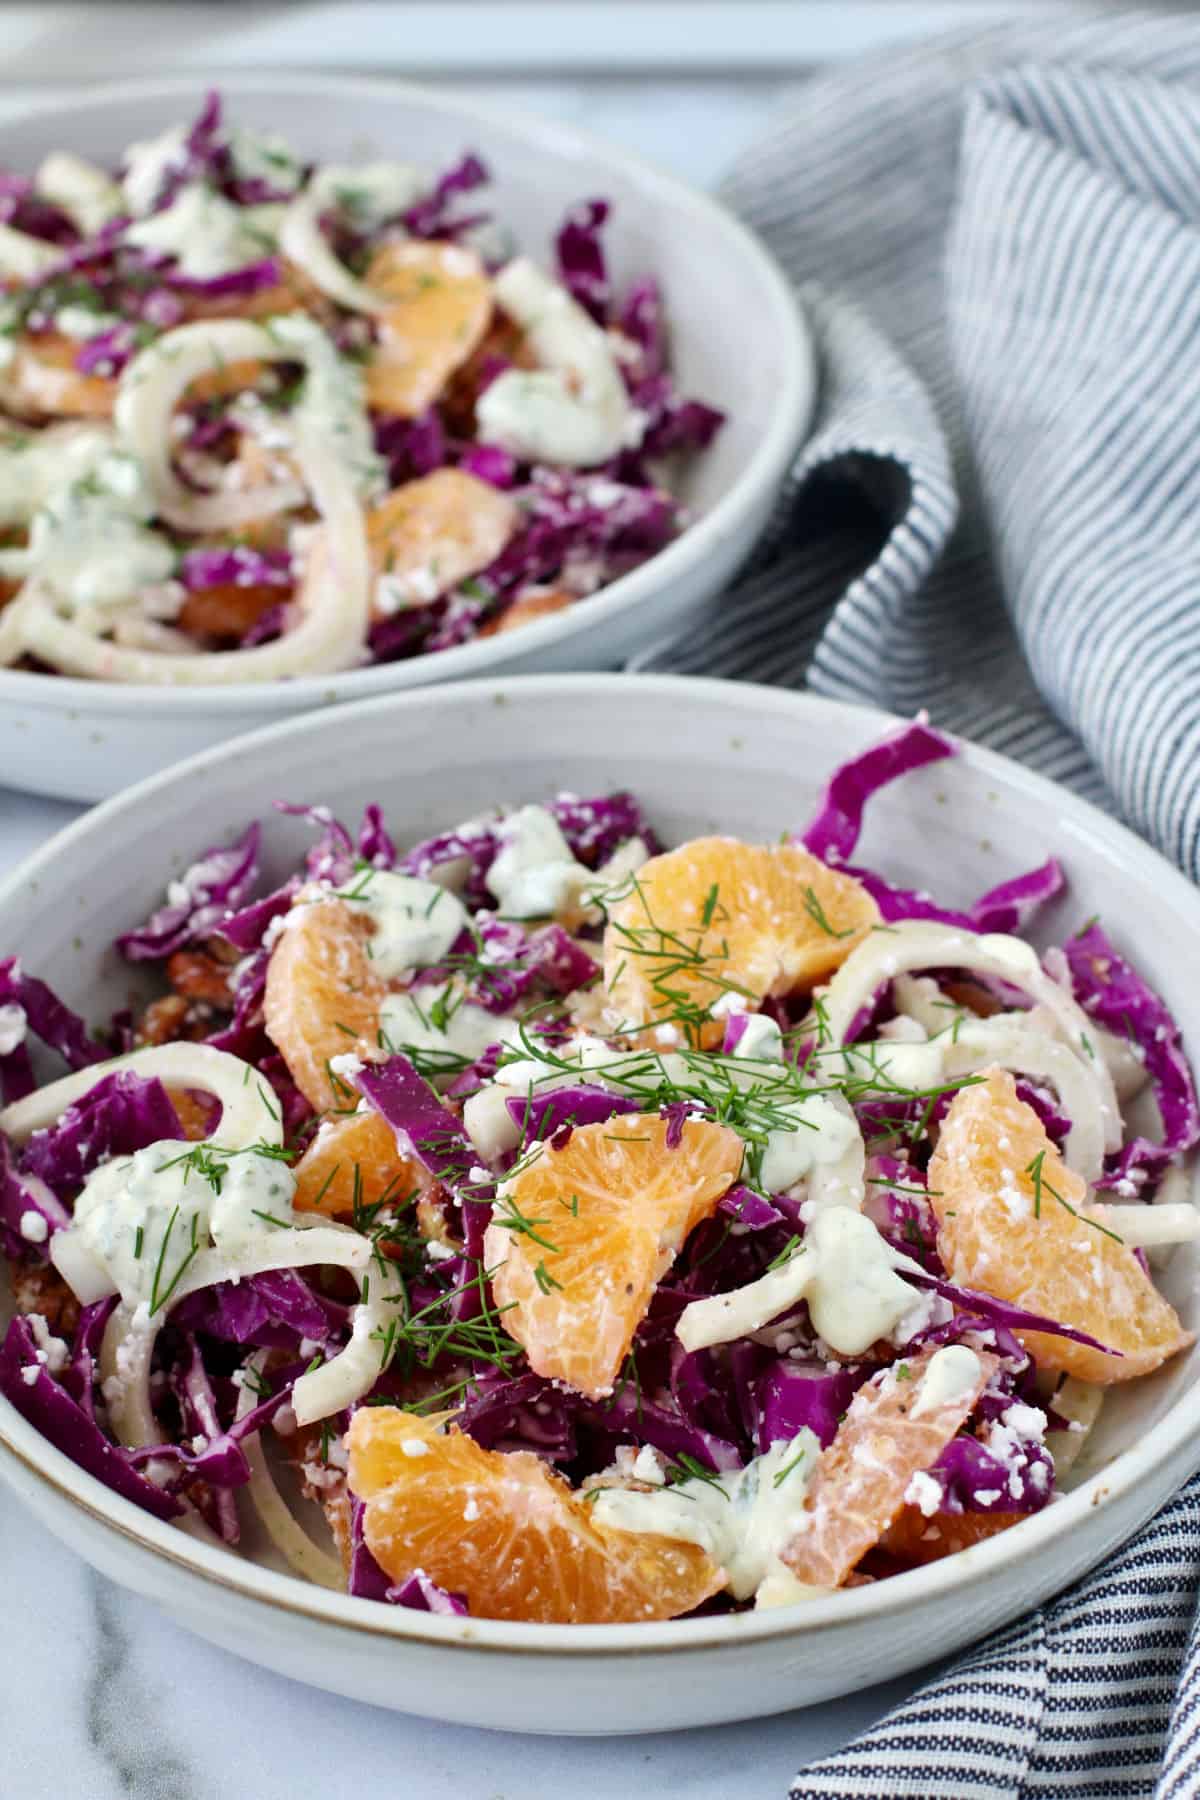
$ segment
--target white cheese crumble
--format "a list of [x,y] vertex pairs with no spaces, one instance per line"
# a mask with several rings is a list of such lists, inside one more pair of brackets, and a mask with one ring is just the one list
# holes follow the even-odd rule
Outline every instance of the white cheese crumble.
[[373,972],[383,981],[402,978],[411,970],[428,967],[442,961],[470,921],[461,900],[439,884],[410,876],[379,870],[363,873],[336,896],[353,909],[366,915],[375,926],[366,948]]
[[527,805],[501,822],[498,830],[501,846],[487,873],[486,882],[505,916],[512,918],[552,917],[567,908],[593,878],[590,872],[576,861],[555,819],[543,806]]
[[23,1008],[19,1004],[9,1003],[0,1005],[0,1056],[9,1055],[19,1048],[25,1040],[27,1029],[27,1018]]
[[940,1508],[942,1496],[941,1487],[937,1480],[926,1471],[917,1471],[911,1478],[904,1495],[905,1504],[917,1507],[926,1518],[932,1517]]

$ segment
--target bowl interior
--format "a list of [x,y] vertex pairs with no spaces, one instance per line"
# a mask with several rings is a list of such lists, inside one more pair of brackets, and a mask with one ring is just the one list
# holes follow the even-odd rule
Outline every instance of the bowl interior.
[[[503,802],[544,799],[563,789],[589,794],[627,786],[637,792],[666,842],[717,830],[769,842],[806,820],[832,767],[895,723],[862,709],[751,686],[657,678],[576,676],[468,683],[362,703],[324,716],[278,726],[200,757],[86,817],[13,875],[0,892],[0,955],[16,951],[29,971],[49,978],[66,1001],[97,1023],[146,988],[110,948],[113,937],[160,903],[165,882],[206,846],[226,839],[254,815],[264,818],[267,880],[289,871],[312,835],[298,821],[270,812],[274,798],[324,803],[353,823],[367,800],[381,801],[394,835],[407,843]],[[1200,990],[1178,978],[1200,922],[1200,895],[1146,846],[1075,798],[997,756],[967,747],[960,756],[913,774],[874,801],[859,857],[901,885],[927,888],[953,906],[1053,853],[1061,859],[1071,884],[1037,933],[1042,942],[1058,941],[1094,914],[1173,1006],[1191,1051],[1200,1043]],[[1154,1376],[1113,1392],[1071,1484],[1076,1486],[1140,1443],[1194,1385],[1196,1350]],[[1156,1277],[1190,1329],[1200,1328],[1197,1251],[1183,1246]],[[989,1559],[1019,1554],[1005,1534],[981,1549]],[[6,1403],[0,1400],[0,1436],[22,1428]],[[93,1503],[107,1506],[112,1498],[92,1483]],[[132,1527],[143,1515],[117,1502]]]

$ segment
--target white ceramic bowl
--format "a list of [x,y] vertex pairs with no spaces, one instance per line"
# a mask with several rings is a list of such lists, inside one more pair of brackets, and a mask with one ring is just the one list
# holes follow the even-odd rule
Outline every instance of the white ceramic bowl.
[[[927,1568],[787,1610],[632,1627],[551,1627],[432,1617],[312,1589],[272,1564],[205,1547],[120,1499],[69,1462],[0,1400],[0,1473],[42,1520],[105,1573],[153,1599],[201,1635],[288,1675],[387,1706],[473,1724],[546,1732],[627,1732],[713,1723],[797,1707],[894,1676],[1008,1621],[1073,1579],[1134,1530],[1200,1462],[1200,1396],[1194,1351],[1109,1401],[1071,1495],[987,1543]],[[94,812],[53,841],[0,888],[0,946],[51,977],[68,1001],[97,1018],[129,997],[130,973],[107,948],[116,932],[155,903],[168,873],[281,797],[325,802],[348,817],[370,797],[383,801],[391,824],[408,841],[495,803],[630,786],[668,841],[720,829],[768,840],[806,818],[829,769],[889,727],[886,716],[801,695],[740,685],[646,677],[568,676],[480,682],[375,701],[271,729],[197,758]],[[1200,894],[1130,833],[1043,780],[990,753],[968,748],[961,757],[915,774],[874,804],[862,859],[958,904],[1051,850],[1065,862],[1072,890],[1046,934],[1058,937],[1096,911],[1175,1007],[1193,1051],[1200,1042],[1200,990],[1180,976],[1200,929]],[[1174,1257],[1163,1284],[1193,1329],[1200,1321],[1192,1250]],[[276,814],[267,827],[268,874],[289,868],[310,834]]]
[[[608,242],[618,283],[649,270],[663,283],[672,330],[673,364],[682,388],[726,410],[728,421],[710,449],[695,460],[683,492],[695,522],[656,558],[563,613],[442,653],[330,676],[175,692],[0,670],[0,780],[32,791],[90,800],[107,796],[187,755],[282,717],[369,695],[502,671],[615,668],[634,650],[671,630],[721,587],[741,565],[767,521],[775,496],[812,417],[816,379],[812,342],[795,297],[765,248],[719,204],[632,156],[557,123],[522,118],[413,86],[361,79],[253,75],[220,80],[231,118],[281,133],[313,159],[346,161],[366,154],[400,156],[436,170],[449,165],[466,147],[478,150],[493,171],[496,214],[530,253],[546,260],[565,209],[582,198],[603,194],[615,205]],[[96,89],[72,105],[57,102],[0,125],[0,166],[31,171],[48,151],[64,147],[111,165],[128,145],[195,111],[203,88],[199,78]]]

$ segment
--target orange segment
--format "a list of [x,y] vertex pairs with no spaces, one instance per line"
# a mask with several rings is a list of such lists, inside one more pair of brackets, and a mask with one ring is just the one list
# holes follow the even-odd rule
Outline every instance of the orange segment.
[[[518,528],[519,514],[514,502],[503,492],[464,471],[443,468],[397,488],[368,510],[366,522],[376,616],[400,606],[426,604],[489,565],[498,557]],[[395,605],[381,604],[380,581],[395,597]]]
[[1013,1512],[973,1512],[956,1515],[948,1513],[927,1517],[916,1507],[906,1504],[879,1540],[879,1548],[907,1564],[924,1565],[973,1546],[1019,1523],[1024,1515]]
[[[753,846],[725,836],[695,840],[647,862],[638,872],[636,889],[610,907],[604,940],[605,985],[612,1011],[631,1026],[682,1018],[694,1009],[707,1010],[731,989],[756,1001],[808,987],[832,974],[879,919],[878,907],[859,882],[793,845]],[[719,1042],[723,1026],[693,1018],[688,1026],[693,1041]]]
[[196,1094],[188,1089],[167,1088],[168,1095],[186,1139],[190,1141],[198,1141],[210,1134],[213,1105],[210,1096]]
[[504,1185],[485,1238],[484,1256],[507,1330],[523,1345],[533,1369],[595,1398],[609,1394],[657,1284],[692,1229],[711,1213],[738,1176],[744,1150],[734,1131],[703,1120],[686,1120],[678,1146],[667,1148],[668,1122],[657,1115],[633,1114],[577,1129],[561,1149],[547,1142]]
[[378,341],[366,365],[367,402],[374,409],[411,418],[423,412],[438,398],[452,374],[472,355],[484,337],[492,316],[491,285],[477,256],[461,246],[439,242],[409,241],[383,244],[371,259],[365,274],[366,287],[386,297],[387,304],[378,316]]
[[1024,1330],[1015,1334],[1041,1365],[1101,1384],[1134,1379],[1154,1369],[1194,1340],[1128,1247],[1092,1224],[1085,1181],[1065,1166],[1033,1109],[1018,1099],[1012,1074],[992,1069],[982,1083],[960,1090],[946,1115],[929,1169],[929,1197],[938,1219],[938,1250],[951,1279],[1083,1331],[1121,1354],[1117,1357],[1061,1337]]
[[348,1434],[350,1490],[365,1501],[363,1528],[368,1549],[395,1583],[419,1569],[446,1590],[465,1595],[472,1616],[550,1623],[610,1623],[668,1619],[690,1611],[723,1586],[723,1574],[698,1547],[663,1537],[600,1529],[563,1479],[530,1452],[500,1453],[486,1450],[447,1423],[448,1415],[423,1417],[392,1408],[364,1407],[353,1416]]
[[552,615],[573,605],[573,596],[560,589],[532,589],[506,607],[504,611],[484,623],[476,634],[482,638],[502,634],[538,619]]
[[0,400],[18,412],[67,417],[109,418],[113,412],[117,383],[112,377],[82,374],[74,366],[81,344],[76,340],[54,331],[18,339],[12,358],[0,377]]
[[968,1417],[997,1365],[996,1358],[981,1353],[977,1358],[978,1375],[967,1387],[952,1386],[947,1395],[925,1383],[936,1351],[928,1350],[877,1375],[857,1391],[832,1443],[822,1452],[805,1498],[802,1527],[783,1552],[783,1559],[800,1581],[822,1587],[839,1587],[900,1514],[912,1476],[931,1466]]
[[287,927],[277,939],[268,964],[264,1001],[264,1021],[267,1034],[280,1052],[295,1083],[315,1110],[338,1109],[354,1103],[354,1095],[329,1067],[333,1058],[350,1052],[367,1061],[378,1055],[377,1036],[380,1007],[385,989],[371,969],[365,947],[369,926],[344,903],[336,899],[292,908]]
[[399,1151],[393,1131],[377,1112],[338,1114],[324,1120],[311,1144],[295,1166],[296,1187],[295,1204],[298,1210],[317,1211],[329,1216],[350,1215],[357,1206],[370,1207],[383,1200],[400,1204],[418,1187],[429,1183],[418,1165]]

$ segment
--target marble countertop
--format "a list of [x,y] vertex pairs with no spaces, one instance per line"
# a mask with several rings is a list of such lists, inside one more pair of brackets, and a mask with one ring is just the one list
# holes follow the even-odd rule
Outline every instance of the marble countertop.
[[[798,1765],[841,1745],[913,1687],[918,1676],[783,1718],[696,1732],[620,1740],[532,1738],[450,1729],[338,1699],[254,1668],[189,1636],[149,1604],[112,1586],[50,1537],[34,1518],[0,1490],[0,1614],[8,1640],[0,1696],[0,1792],[17,1800],[278,1800],[385,1799],[418,1795],[429,1800],[539,1800],[631,1794],[638,1787],[697,1800],[781,1800]],[[709,183],[768,119],[794,74],[784,76],[510,79],[501,84],[508,101],[576,121],[638,148],[697,182]],[[0,868],[7,869],[82,809],[0,789]]]

